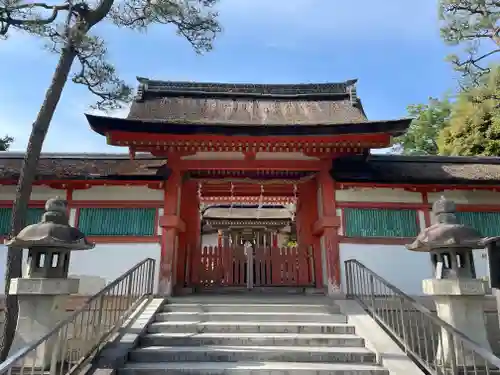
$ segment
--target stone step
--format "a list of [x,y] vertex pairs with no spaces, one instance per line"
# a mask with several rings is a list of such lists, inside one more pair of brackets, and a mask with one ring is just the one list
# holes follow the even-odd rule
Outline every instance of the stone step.
[[229,297],[238,296],[244,297],[251,296],[265,296],[269,297],[273,296],[281,297],[285,295],[290,296],[298,296],[302,297],[306,294],[314,293],[314,295],[320,294],[321,296],[325,296],[324,291],[316,291],[315,288],[308,287],[306,284],[301,286],[294,287],[274,286],[253,286],[250,290],[245,286],[227,286],[219,287],[221,286],[203,287],[195,288],[198,297],[201,296],[209,297],[220,296],[231,296]]
[[182,374],[195,375],[303,375],[389,375],[388,370],[376,365],[361,364],[317,363],[283,362],[260,362],[167,362],[143,363],[128,363],[122,368],[118,370],[118,375],[178,375]]
[[191,362],[224,362],[247,361],[312,362],[355,363],[375,363],[376,357],[374,353],[365,348],[355,347],[331,347],[295,346],[211,346],[153,346],[137,348],[129,353],[129,360],[135,362],[172,362],[176,361]]
[[280,346],[311,346],[364,347],[365,343],[363,338],[352,334],[309,334],[287,333],[275,333],[271,334],[259,333],[199,333],[195,334],[189,333],[157,333],[144,335],[141,339],[141,346],[194,346],[217,345],[239,345],[243,346],[247,345]]
[[306,312],[311,313],[340,313],[340,308],[336,305],[306,304],[267,304],[259,303],[252,304],[244,303],[240,304],[236,303],[199,303],[168,303],[163,305],[162,312],[225,312],[230,311],[236,313],[265,312],[288,312],[292,311],[298,313],[302,313]]
[[308,333],[312,334],[317,333],[330,334],[355,334],[355,330],[354,326],[343,324],[327,323],[307,322],[303,323],[277,322],[262,322],[258,321],[234,322],[217,321],[203,322],[197,322],[189,321],[185,322],[177,321],[169,321],[165,322],[156,322],[149,325],[148,330],[149,333],[202,333],[292,333]]
[[155,321],[159,322],[170,321],[222,321],[229,322],[238,321],[236,322],[253,321],[280,322],[314,322],[337,323],[344,324],[348,322],[346,316],[339,314],[320,313],[300,312],[247,312],[231,312],[230,310],[223,312],[165,312],[156,314]]
[[278,305],[282,304],[289,305],[331,305],[333,301],[331,297],[319,296],[275,295],[271,296],[255,295],[215,295],[205,296],[195,295],[175,297],[169,297],[165,304],[199,304],[203,305],[212,304],[223,304],[236,305],[240,304],[255,305]]

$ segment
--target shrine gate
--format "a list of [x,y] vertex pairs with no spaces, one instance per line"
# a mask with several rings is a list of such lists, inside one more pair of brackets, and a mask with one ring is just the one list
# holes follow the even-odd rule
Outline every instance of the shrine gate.
[[[366,156],[370,149],[390,146],[392,136],[403,134],[411,120],[368,121],[356,93],[355,80],[330,84],[264,85],[155,81],[139,77],[138,93],[126,119],[92,115],[87,115],[91,129],[106,137],[108,144],[128,147],[133,160],[137,153],[149,153],[163,161],[155,173],[163,177],[164,205],[159,222],[162,229],[162,250],[159,292],[167,296],[184,287],[218,287],[295,286],[325,288],[330,294],[339,290],[340,281],[339,232],[341,219],[337,212],[334,181],[330,175],[335,158],[350,156],[354,158]],[[201,243],[200,205],[221,202],[231,204],[259,204],[278,203],[294,205],[297,246],[289,247],[276,244],[221,243],[211,247],[203,247]]]

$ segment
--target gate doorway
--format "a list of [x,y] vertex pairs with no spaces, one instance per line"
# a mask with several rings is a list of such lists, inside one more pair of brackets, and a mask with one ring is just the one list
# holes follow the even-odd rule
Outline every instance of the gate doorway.
[[193,256],[192,284],[204,287],[238,287],[250,289],[257,287],[311,287],[315,285],[313,251],[311,247],[268,247],[232,246],[228,247],[210,246],[205,246]]
[[303,288],[316,286],[317,272],[313,248],[308,235],[303,236],[304,242],[297,244],[296,215],[299,185],[313,178],[314,174],[300,174],[293,179],[286,180],[276,179],[259,180],[249,179],[227,183],[223,181],[210,180],[198,181],[198,202],[199,200],[201,246],[190,247],[187,262],[185,286],[206,288],[215,287],[234,287],[244,289],[275,287]]

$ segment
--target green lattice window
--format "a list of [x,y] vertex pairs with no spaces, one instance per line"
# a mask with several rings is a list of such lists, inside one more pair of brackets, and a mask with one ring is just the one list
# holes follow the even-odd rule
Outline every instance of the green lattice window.
[[[11,218],[12,208],[0,208],[0,236],[7,235],[10,231],[10,224]],[[44,211],[42,208],[29,208],[28,211],[26,223],[27,225],[32,224],[39,222]]]
[[401,209],[400,210],[386,209],[370,209],[344,208],[345,230],[345,235],[349,237],[413,237],[417,235],[419,231],[417,216],[417,211]]
[[457,212],[457,217],[460,223],[471,226],[480,232],[484,236],[491,236],[491,237],[500,235],[500,212]]
[[152,208],[81,208],[78,220],[78,228],[87,236],[151,236],[155,234],[156,222],[155,224],[156,209]]

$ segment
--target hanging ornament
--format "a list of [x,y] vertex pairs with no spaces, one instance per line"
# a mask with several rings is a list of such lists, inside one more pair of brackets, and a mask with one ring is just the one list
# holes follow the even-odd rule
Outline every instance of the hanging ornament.
[[291,218],[292,222],[295,220],[297,204],[298,200],[297,193],[298,191],[297,184],[294,184],[293,187],[293,198],[292,203]]
[[257,219],[261,218],[260,217],[260,214],[263,203],[264,193],[264,185],[261,185],[259,200],[258,204],[257,215]]
[[198,184],[197,193],[199,205],[199,209],[200,219],[201,221],[203,218],[203,210],[204,206],[202,203],[202,184],[200,181]]
[[231,217],[232,215],[232,210],[234,202],[234,186],[232,182],[230,184],[230,192],[231,196],[230,197],[231,201],[229,211],[228,217]]

